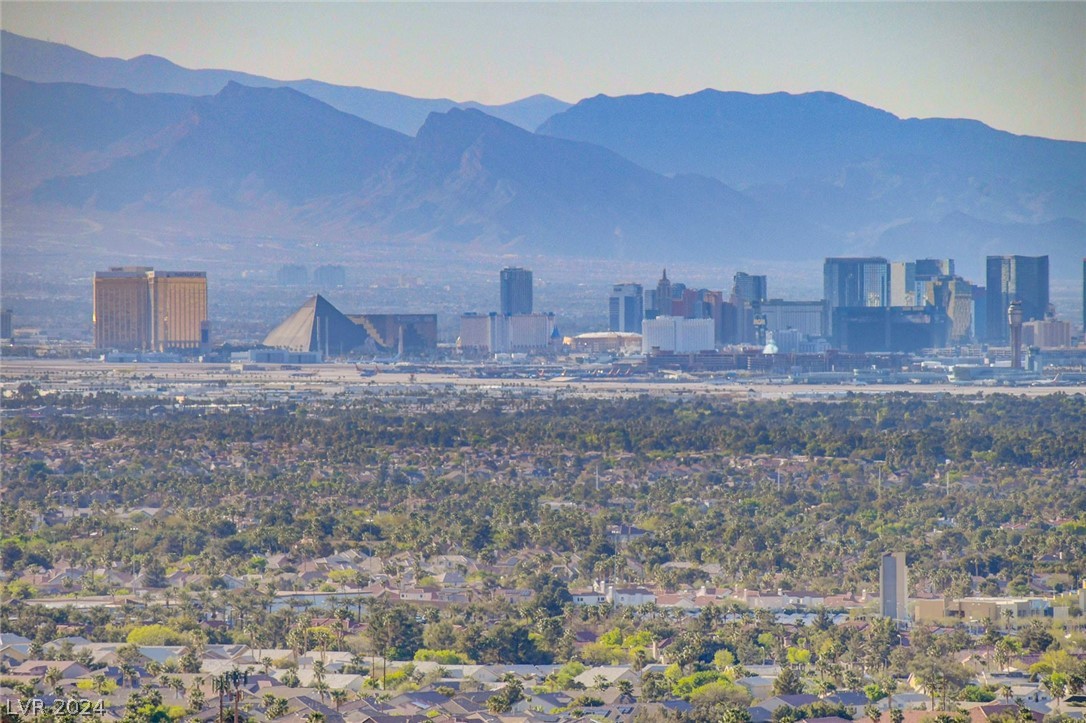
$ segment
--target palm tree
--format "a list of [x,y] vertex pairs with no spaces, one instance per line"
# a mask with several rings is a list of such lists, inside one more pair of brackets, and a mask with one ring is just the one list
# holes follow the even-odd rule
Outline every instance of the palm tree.
[[185,692],[186,688],[182,679],[178,676],[170,676],[169,686],[174,690],[177,698],[180,698]]
[[1009,660],[1010,654],[1012,650],[1011,646],[1007,640],[1004,638],[996,642],[993,653],[994,659],[998,666],[1000,671],[1005,670]]
[[893,694],[898,690],[898,680],[891,675],[886,675],[883,679],[879,681],[880,687],[887,693],[888,707],[889,710],[893,710]]
[[133,687],[137,676],[135,667],[131,663],[125,662],[118,666],[122,675],[122,680],[125,682],[127,687]]
[[334,689],[329,692],[335,705],[336,711],[339,712],[341,704],[347,700],[348,695],[346,691],[342,689]]
[[219,702],[219,712],[218,719],[219,723],[224,723],[224,698],[230,688],[230,682],[226,673],[212,677],[212,691],[218,694]]
[[101,673],[97,673],[92,676],[92,681],[93,691],[100,696],[104,694],[107,686],[107,679],[105,675]]
[[241,690],[243,685],[248,682],[249,670],[243,671],[235,668],[225,674],[229,685],[232,689],[233,703],[233,713],[234,723],[238,723],[239,719],[239,712],[238,710],[241,697]]
[[54,666],[50,666],[44,676],[44,680],[50,690],[54,690],[56,688],[63,676],[59,668]]
[[202,688],[203,678],[198,678],[193,680],[193,684],[189,689],[189,710],[194,713],[199,712],[203,707],[205,699],[205,695]]

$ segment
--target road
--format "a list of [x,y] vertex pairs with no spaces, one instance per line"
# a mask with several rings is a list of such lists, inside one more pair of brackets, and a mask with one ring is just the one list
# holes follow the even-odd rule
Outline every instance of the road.
[[702,395],[739,399],[830,399],[848,394],[878,394],[901,393],[973,395],[1008,394],[1033,397],[1056,393],[1085,394],[1086,387],[1070,385],[1012,387],[942,383],[930,384],[794,384],[745,379],[734,381],[690,379],[660,380],[561,377],[543,378],[489,378],[469,376],[473,370],[465,366],[464,375],[379,369],[364,376],[351,364],[318,364],[289,369],[267,364],[263,369],[241,371],[222,364],[110,363],[98,361],[4,359],[0,367],[0,385],[6,395],[12,393],[20,384],[28,382],[45,392],[80,392],[115,391],[131,395],[221,399],[244,399],[251,396],[309,399],[338,395],[399,394],[419,395],[434,391],[484,392],[490,394],[558,394],[595,397],[650,395],[667,397]]

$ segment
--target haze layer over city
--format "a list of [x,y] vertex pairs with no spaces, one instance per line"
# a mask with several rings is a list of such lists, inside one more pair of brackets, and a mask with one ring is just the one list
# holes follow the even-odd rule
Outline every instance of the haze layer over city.
[[1070,723],[1086,710],[1086,3],[157,3],[4,2],[0,11],[0,719],[9,720],[428,723]]

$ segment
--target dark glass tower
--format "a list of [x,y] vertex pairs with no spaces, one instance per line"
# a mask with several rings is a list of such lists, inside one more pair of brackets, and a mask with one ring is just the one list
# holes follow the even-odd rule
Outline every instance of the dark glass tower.
[[1007,312],[1012,301],[1020,301],[1023,321],[1043,320],[1049,305],[1049,256],[1032,257],[1011,255],[1007,256],[988,256],[986,267],[986,301],[987,343],[1003,345],[1010,343],[1010,335]]
[[644,316],[643,295],[642,285],[635,283],[614,284],[612,293],[609,299],[609,327],[611,331],[640,333]]
[[533,310],[533,279],[531,271],[523,268],[510,267],[502,270],[500,277],[500,310],[503,315],[531,314]]
[[823,326],[824,334],[831,337],[834,332],[833,325],[833,309],[845,307],[882,307],[890,305],[890,263],[883,257],[861,257],[859,258],[826,258],[824,264],[824,300],[826,307],[826,316]]

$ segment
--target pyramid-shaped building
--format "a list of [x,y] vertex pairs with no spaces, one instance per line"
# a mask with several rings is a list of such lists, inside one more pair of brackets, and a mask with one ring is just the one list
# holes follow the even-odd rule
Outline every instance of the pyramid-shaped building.
[[269,333],[263,341],[264,346],[287,349],[293,351],[320,352],[326,357],[344,355],[363,346],[370,336],[364,328],[347,317],[320,295],[315,295],[307,300],[301,307]]

